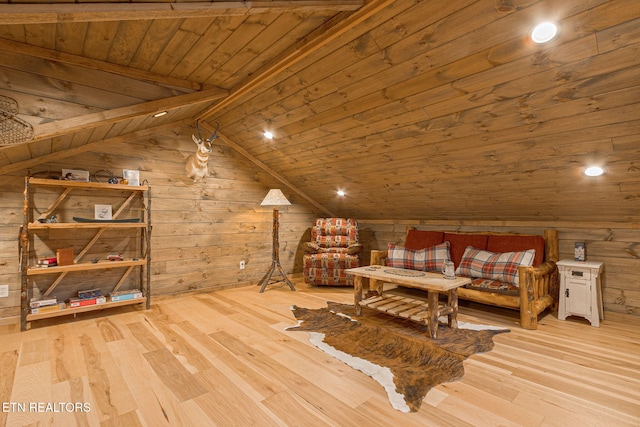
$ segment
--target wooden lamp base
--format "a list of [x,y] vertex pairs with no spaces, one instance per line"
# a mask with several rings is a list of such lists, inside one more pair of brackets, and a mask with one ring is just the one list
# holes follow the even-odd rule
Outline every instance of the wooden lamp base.
[[[279,211],[277,205],[273,211],[273,230],[272,234],[273,238],[272,261],[270,268],[262,278],[257,286],[261,286],[260,293],[264,292],[267,285],[284,281],[292,291],[296,291],[293,283],[288,278],[279,261]],[[271,277],[276,270],[281,274],[283,280],[277,280],[271,281]]]

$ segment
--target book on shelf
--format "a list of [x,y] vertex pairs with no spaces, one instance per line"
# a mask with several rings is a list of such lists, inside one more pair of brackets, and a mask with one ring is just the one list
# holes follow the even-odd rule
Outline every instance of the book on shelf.
[[111,302],[128,300],[138,298],[142,298],[142,291],[135,289],[131,290],[112,292],[110,295]]
[[30,306],[31,308],[35,308],[53,305],[57,305],[57,299],[56,297],[53,297],[49,298],[42,298],[38,299],[33,297],[30,301]]
[[93,305],[102,304],[106,302],[106,297],[102,296],[90,298],[69,298],[69,306],[70,308],[86,306]]
[[52,264],[57,265],[57,257],[47,257],[49,258],[44,258],[37,260],[37,264],[40,265],[50,265]]
[[101,289],[97,288],[92,289],[84,290],[79,290],[77,294],[77,298],[85,299],[88,298],[94,298],[103,296],[102,293]]
[[31,313],[34,314],[39,314],[51,312],[58,311],[65,309],[66,305],[63,301],[54,305],[50,305],[46,306],[38,307],[31,308]]

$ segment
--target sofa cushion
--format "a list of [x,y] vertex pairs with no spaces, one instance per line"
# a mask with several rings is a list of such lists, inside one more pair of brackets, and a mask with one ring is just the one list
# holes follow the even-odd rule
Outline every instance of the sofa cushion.
[[464,286],[465,288],[477,290],[481,291],[513,296],[518,296],[520,291],[518,286],[501,281],[482,278],[477,278],[472,280],[470,284]]
[[413,250],[428,248],[439,244],[443,242],[444,232],[435,231],[421,230],[410,229],[407,233],[405,244],[405,248]]
[[425,271],[435,271],[442,272],[444,261],[450,260],[449,251],[449,245],[447,241],[438,245],[423,249],[414,250],[392,244],[388,244],[387,266]]
[[445,233],[444,240],[450,242],[450,252],[451,260],[453,261],[456,268],[458,267],[465,251],[468,246],[471,246],[478,249],[487,249],[487,245],[488,235],[476,234],[454,233]]
[[311,241],[315,243],[322,248],[327,248],[338,247],[345,248],[352,244],[358,243],[358,223],[356,219],[348,218],[317,218],[311,230]]
[[346,253],[328,252],[315,254],[303,254],[303,261],[304,267],[303,272],[303,276],[306,283],[314,285],[345,286],[353,286],[353,276],[347,275],[345,270],[351,268],[355,268],[359,266],[359,255],[350,255]]
[[524,251],[530,249],[535,249],[535,257],[532,265],[537,266],[543,263],[544,259],[545,245],[544,237],[532,235],[490,235],[487,242],[486,250],[497,253]]
[[457,275],[465,276],[475,278],[482,278],[502,281],[516,286],[519,284],[518,271],[518,266],[531,266],[535,255],[534,249],[518,252],[495,253],[488,251],[475,248],[470,246],[466,249],[462,259],[456,271]]

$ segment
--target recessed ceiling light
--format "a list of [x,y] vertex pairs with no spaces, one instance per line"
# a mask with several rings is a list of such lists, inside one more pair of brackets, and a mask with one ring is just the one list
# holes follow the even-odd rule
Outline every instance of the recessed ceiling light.
[[346,195],[346,194],[343,190],[339,190],[336,192],[338,196],[342,196],[341,197]]
[[557,34],[557,26],[551,22],[546,21],[540,24],[535,27],[531,35],[532,40],[536,43],[544,43],[549,41],[554,38]]
[[270,140],[273,139],[274,136],[273,133],[269,132],[270,131],[265,131],[263,134],[265,138]]
[[162,112],[158,112],[154,114],[153,115],[154,118],[157,118],[165,115],[169,113],[166,111],[160,111]]
[[605,171],[602,167],[596,166],[592,166],[585,169],[584,173],[586,176],[595,177],[603,175]]

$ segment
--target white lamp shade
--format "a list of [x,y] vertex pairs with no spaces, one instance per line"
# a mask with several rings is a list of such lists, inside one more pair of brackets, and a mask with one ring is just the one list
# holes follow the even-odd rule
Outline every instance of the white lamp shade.
[[261,206],[280,206],[291,205],[291,204],[284,195],[280,189],[270,189],[268,193],[261,203]]

